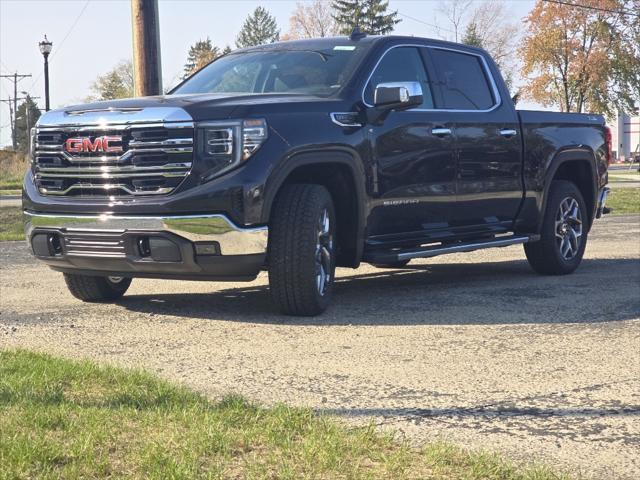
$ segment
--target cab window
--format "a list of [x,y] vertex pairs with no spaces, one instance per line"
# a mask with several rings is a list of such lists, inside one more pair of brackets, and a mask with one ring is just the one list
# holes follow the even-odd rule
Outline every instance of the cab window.
[[368,104],[373,105],[374,91],[376,86],[381,83],[394,82],[418,82],[422,86],[423,96],[423,104],[417,108],[434,109],[433,99],[429,79],[420,53],[416,47],[396,47],[386,52],[378,65],[374,71],[368,84],[365,90],[365,99]]

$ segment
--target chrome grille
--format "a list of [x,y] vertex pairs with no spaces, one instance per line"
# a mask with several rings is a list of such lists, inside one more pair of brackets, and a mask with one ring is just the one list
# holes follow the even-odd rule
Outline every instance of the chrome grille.
[[[41,193],[47,195],[90,196],[105,196],[156,195],[167,194],[174,190],[190,172],[193,158],[193,124],[189,122],[158,124],[110,125],[103,128],[94,126],[78,127],[41,127],[37,129],[34,140],[33,171],[36,185]],[[101,147],[104,138],[109,140],[109,148]],[[82,141],[87,143],[81,149]]]
[[82,232],[80,233],[70,233],[64,235],[64,250],[66,255],[89,257],[93,256],[100,257],[122,258],[126,256],[125,245],[121,234],[117,233],[112,234],[98,233]]

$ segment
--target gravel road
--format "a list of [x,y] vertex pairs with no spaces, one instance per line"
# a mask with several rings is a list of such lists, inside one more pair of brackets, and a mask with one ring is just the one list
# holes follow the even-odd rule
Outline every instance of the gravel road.
[[61,276],[32,260],[22,242],[0,243],[0,348],[23,347],[75,358],[86,358],[127,366],[143,367],[215,397],[233,391],[265,404],[282,401],[323,410],[351,422],[373,421],[417,443],[442,438],[470,447],[497,450],[517,460],[531,458],[595,479],[640,479],[640,216],[604,218],[595,225],[583,264],[573,276],[542,278],[529,269],[520,246],[434,258],[401,270],[382,270],[367,266],[339,272],[334,305],[323,317],[304,319],[278,316],[270,306],[265,276],[250,284],[236,284],[135,280],[127,296],[116,305],[81,304],[66,292]]

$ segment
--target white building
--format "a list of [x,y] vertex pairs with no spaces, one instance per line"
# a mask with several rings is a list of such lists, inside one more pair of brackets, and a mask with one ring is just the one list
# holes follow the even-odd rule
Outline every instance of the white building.
[[616,122],[610,125],[612,132],[613,143],[612,148],[615,161],[620,162],[629,159],[634,152],[640,152],[640,115],[632,116],[625,114],[619,114]]

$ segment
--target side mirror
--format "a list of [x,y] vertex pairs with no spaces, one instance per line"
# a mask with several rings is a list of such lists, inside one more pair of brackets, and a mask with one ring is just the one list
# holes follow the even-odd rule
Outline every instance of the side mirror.
[[421,105],[423,101],[423,94],[421,85],[417,82],[390,82],[386,83],[381,83],[376,86],[374,92],[374,107],[367,110],[367,118],[370,124],[381,124],[390,112],[394,110],[398,111],[413,108]]
[[374,93],[374,106],[380,108],[392,110],[402,110],[412,108],[421,105],[423,101],[423,94],[421,85],[417,82],[391,82],[387,83],[381,83],[376,86]]

